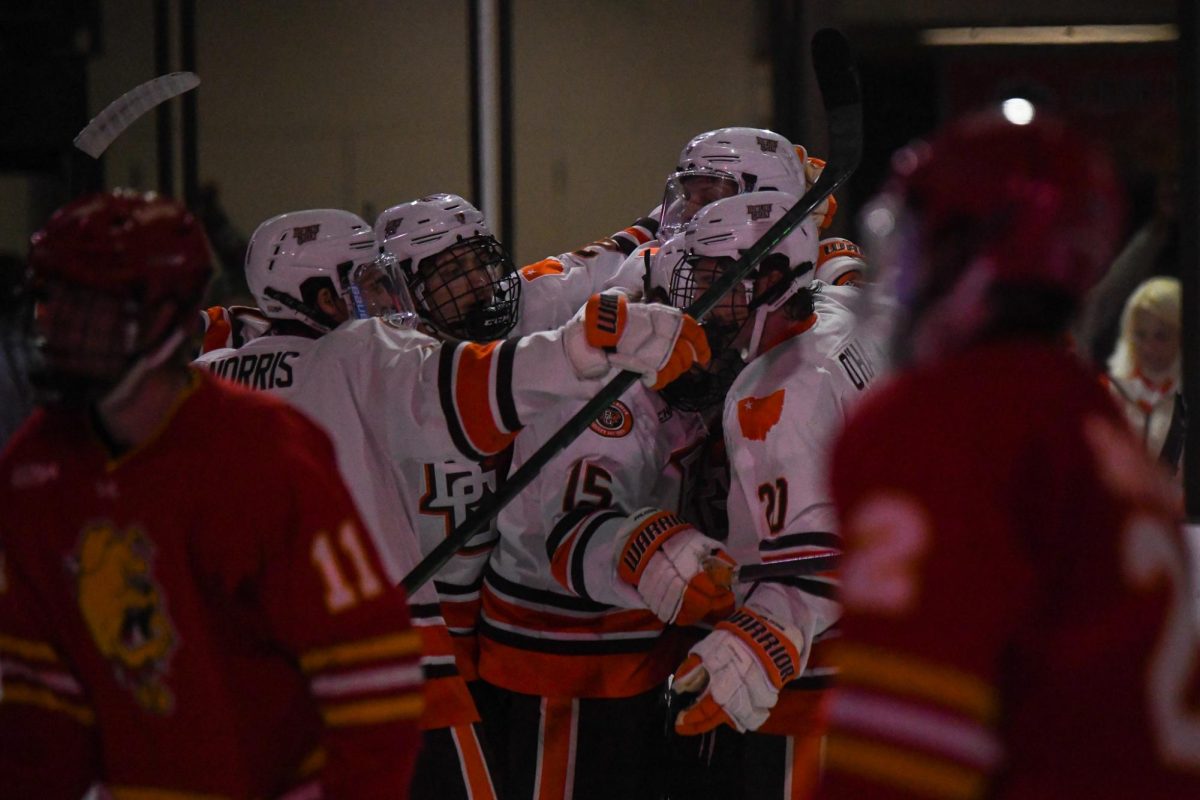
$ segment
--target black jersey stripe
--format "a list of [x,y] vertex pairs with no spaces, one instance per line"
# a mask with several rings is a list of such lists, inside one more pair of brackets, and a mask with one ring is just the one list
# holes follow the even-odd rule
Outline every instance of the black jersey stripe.
[[620,518],[624,516],[622,512],[614,510],[597,514],[586,525],[581,532],[571,560],[570,569],[572,587],[577,594],[588,600],[595,600],[586,592],[586,587],[584,567],[585,560],[582,556],[585,551],[589,541],[604,523],[615,518]]
[[770,552],[805,547],[817,547],[837,549],[842,549],[843,545],[841,537],[834,533],[823,531],[810,531],[784,535],[759,542],[759,552]]
[[502,644],[519,649],[552,654],[567,655],[592,655],[623,654],[645,652],[653,648],[660,638],[661,631],[650,631],[636,637],[628,637],[617,639],[608,639],[570,640],[533,637],[498,628],[481,619],[479,625],[479,634]]
[[516,350],[520,339],[509,339],[500,344],[497,365],[496,398],[500,413],[501,420],[507,431],[513,433],[519,430],[523,427],[518,414],[513,394],[513,370]]
[[581,598],[525,586],[509,580],[497,574],[489,565],[484,581],[485,586],[493,587],[497,592],[527,602],[579,612],[603,612],[613,610],[612,606]]
[[585,518],[596,510],[585,506],[574,509],[562,517],[553,527],[545,542],[546,552],[549,559],[553,561],[555,553],[572,530]]

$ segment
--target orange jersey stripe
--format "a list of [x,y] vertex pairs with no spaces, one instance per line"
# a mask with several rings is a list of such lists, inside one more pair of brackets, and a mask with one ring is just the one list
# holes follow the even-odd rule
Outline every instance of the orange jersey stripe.
[[809,735],[788,737],[784,791],[784,800],[809,800],[814,796],[820,778],[824,736],[820,732]]
[[547,258],[520,268],[519,272],[522,278],[528,282],[544,276],[551,275],[561,274],[565,271],[560,260],[556,258]]
[[569,697],[550,697],[542,699],[542,729],[540,733],[535,800],[563,800],[572,794],[568,782],[573,782],[573,757],[577,724],[575,700]]
[[696,637],[684,630],[673,628],[662,634],[649,652],[573,655],[532,651],[500,642],[486,636],[480,636],[480,676],[491,683],[513,691],[534,695],[609,698],[627,697],[648,691],[661,684],[682,661]]
[[506,432],[501,429],[493,412],[490,400],[491,395],[489,378],[497,348],[502,342],[496,341],[485,344],[467,343],[460,348],[454,388],[454,398],[463,430],[474,448],[484,454],[499,452],[509,445],[515,437],[515,432]]
[[479,740],[473,727],[469,725],[457,725],[450,731],[457,751],[465,785],[468,790],[468,797],[472,800],[496,800],[496,794]]
[[461,725],[467,725],[480,720],[480,716],[464,680],[458,675],[448,677],[427,679],[422,686],[425,705],[419,720],[419,725],[422,730],[431,730]]
[[207,353],[213,350],[229,347],[232,343],[232,324],[226,308],[218,306],[207,308],[204,312],[208,320],[202,342],[202,352]]

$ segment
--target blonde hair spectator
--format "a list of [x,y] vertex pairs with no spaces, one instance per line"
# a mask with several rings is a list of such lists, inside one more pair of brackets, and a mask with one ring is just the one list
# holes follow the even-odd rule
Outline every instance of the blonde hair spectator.
[[1170,277],[1156,277],[1145,281],[1135,290],[1126,303],[1121,318],[1119,340],[1108,362],[1109,375],[1121,378],[1132,378],[1140,372],[1147,378],[1172,378],[1178,383],[1180,359],[1179,339],[1181,306],[1181,285],[1178,279]]
[[1126,302],[1121,318],[1119,340],[1108,362],[1107,384],[1131,425],[1149,452],[1173,469],[1177,468],[1178,449],[1173,445],[1164,449],[1175,410],[1175,397],[1180,389],[1180,338],[1181,284],[1176,278],[1156,276],[1141,283]]

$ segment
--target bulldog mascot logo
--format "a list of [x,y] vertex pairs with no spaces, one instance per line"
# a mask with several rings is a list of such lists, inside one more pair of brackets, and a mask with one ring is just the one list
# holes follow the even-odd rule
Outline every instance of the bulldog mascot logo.
[[133,526],[121,532],[108,522],[88,526],[82,533],[75,557],[68,565],[76,580],[77,595],[82,615],[99,650],[111,663],[121,684],[130,690],[140,706],[151,713],[166,714],[173,709],[173,696],[162,680],[176,643],[176,633],[164,607],[164,600],[152,572],[153,546],[140,529]]

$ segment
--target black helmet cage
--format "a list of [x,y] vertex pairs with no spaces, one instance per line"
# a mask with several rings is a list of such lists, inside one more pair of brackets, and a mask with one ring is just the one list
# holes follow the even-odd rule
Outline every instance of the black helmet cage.
[[503,338],[516,324],[519,311],[520,277],[510,257],[501,244],[491,235],[480,234],[459,241],[436,254],[424,258],[414,267],[410,260],[400,264],[407,277],[407,286],[419,315],[443,335],[471,341],[489,341]]

